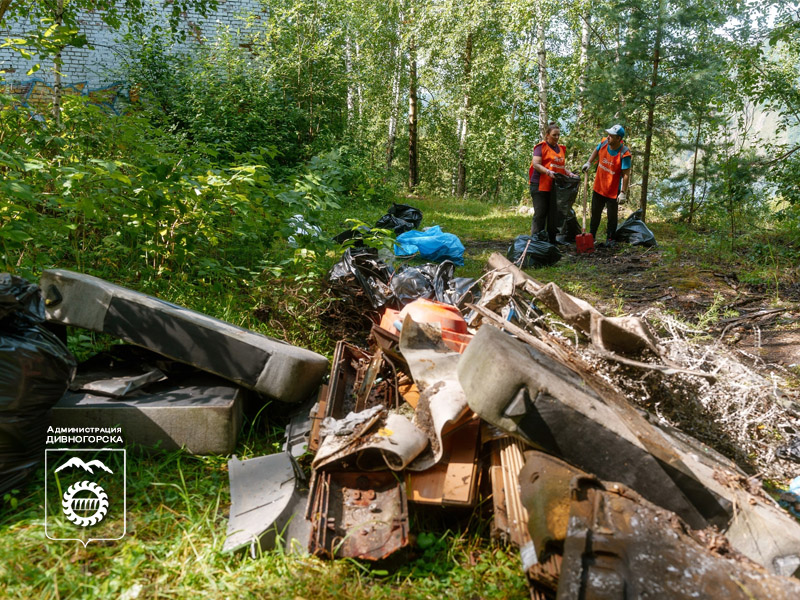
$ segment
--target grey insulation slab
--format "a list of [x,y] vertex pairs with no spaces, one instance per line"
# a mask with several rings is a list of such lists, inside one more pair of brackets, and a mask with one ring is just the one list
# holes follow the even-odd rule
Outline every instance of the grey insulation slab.
[[234,449],[242,423],[243,405],[243,390],[223,380],[204,374],[200,379],[177,384],[169,382],[155,384],[146,392],[140,391],[123,398],[111,398],[86,392],[67,392],[52,409],[52,423],[55,428],[122,427],[121,435],[125,443],[133,443],[168,450],[184,447],[193,454],[230,454]]
[[66,270],[55,269],[44,271],[39,285],[44,290],[49,321],[106,333],[217,375],[272,398],[289,403],[299,402],[314,394],[328,368],[328,360],[321,355],[251,331],[148,295],[125,288],[95,277]]

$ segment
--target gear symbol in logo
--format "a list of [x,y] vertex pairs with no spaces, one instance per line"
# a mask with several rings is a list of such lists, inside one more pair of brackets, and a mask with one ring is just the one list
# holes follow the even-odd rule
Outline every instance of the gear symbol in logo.
[[[103,488],[96,483],[88,481],[81,481],[70,486],[64,494],[62,503],[63,511],[68,520],[76,525],[84,527],[94,525],[103,520],[107,513],[109,504],[108,497]],[[89,492],[89,494],[76,497],[80,492]]]

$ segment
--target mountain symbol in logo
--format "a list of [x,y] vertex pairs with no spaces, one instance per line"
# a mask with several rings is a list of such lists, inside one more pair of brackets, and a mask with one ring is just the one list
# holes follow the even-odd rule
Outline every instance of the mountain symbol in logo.
[[55,470],[55,473],[70,467],[79,467],[87,471],[92,474],[94,474],[93,468],[99,468],[109,473],[113,473],[114,472],[102,462],[96,459],[92,460],[87,463],[77,457],[73,457]]

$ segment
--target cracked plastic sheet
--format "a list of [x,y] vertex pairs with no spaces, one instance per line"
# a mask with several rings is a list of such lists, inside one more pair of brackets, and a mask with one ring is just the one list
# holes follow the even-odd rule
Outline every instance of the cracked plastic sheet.
[[415,471],[423,471],[438,463],[443,454],[442,433],[445,427],[454,423],[467,412],[468,408],[464,392],[458,380],[457,367],[461,355],[448,348],[442,340],[440,326],[436,324],[417,323],[406,315],[400,338],[400,351],[407,362],[412,376],[420,391],[420,397],[415,414],[414,423],[418,428],[426,433],[432,444],[406,468]]
[[231,509],[223,552],[233,552],[246,549],[254,559],[258,554],[258,549],[270,550],[284,543],[288,549],[305,551],[311,525],[304,519],[303,512],[308,496],[301,491],[299,469],[291,456],[285,452],[241,461],[234,455],[228,463],[228,468],[231,498]]
[[428,444],[428,438],[405,417],[393,412],[386,412],[383,407],[377,406],[357,413],[350,412],[344,419],[336,420],[327,417],[322,424],[324,438],[312,464],[315,470],[340,461],[352,459],[360,470],[369,471],[382,469],[387,466],[393,470],[403,470]]

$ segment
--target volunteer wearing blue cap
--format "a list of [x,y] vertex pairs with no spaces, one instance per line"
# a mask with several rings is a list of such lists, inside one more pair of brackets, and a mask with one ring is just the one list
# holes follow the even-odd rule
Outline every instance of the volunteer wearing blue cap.
[[611,247],[615,245],[615,236],[618,220],[618,205],[626,200],[631,164],[631,152],[623,143],[625,128],[618,124],[606,130],[608,136],[602,139],[586,163],[582,167],[583,172],[587,172],[593,162],[598,161],[598,167],[593,188],[591,211],[590,233],[596,240],[596,234],[602,217],[603,209],[606,208],[608,220],[606,246]]

